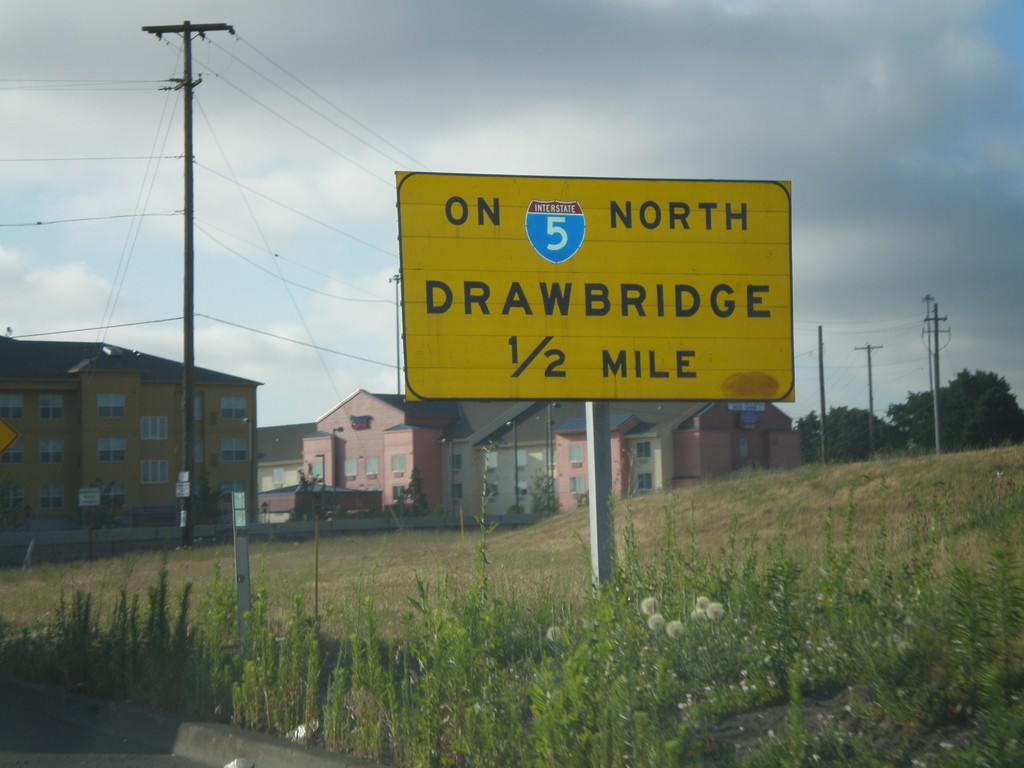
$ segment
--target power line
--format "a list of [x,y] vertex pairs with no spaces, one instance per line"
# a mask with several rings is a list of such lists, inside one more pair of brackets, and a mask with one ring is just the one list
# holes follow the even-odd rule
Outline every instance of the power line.
[[173,217],[180,216],[183,212],[179,210],[174,212],[154,213],[113,214],[104,216],[82,217],[47,220],[41,220],[29,222],[0,223],[0,227],[9,228],[44,226],[72,223],[78,223],[96,221],[126,219],[136,219],[150,217]]
[[158,158],[151,156],[85,156],[51,157],[9,158],[0,158],[0,163],[73,162],[81,162],[100,161],[104,162],[117,161],[151,161],[154,159],[182,159],[181,155]]
[[226,325],[249,331],[267,337],[285,341],[289,343],[348,358],[389,368],[394,368],[393,364],[372,359],[332,349],[311,343],[305,342],[253,328],[242,324],[233,322],[201,313],[196,313],[196,317],[202,317]]

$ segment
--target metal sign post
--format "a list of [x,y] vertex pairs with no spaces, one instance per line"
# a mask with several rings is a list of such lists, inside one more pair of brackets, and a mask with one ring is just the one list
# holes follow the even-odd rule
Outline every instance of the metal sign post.
[[613,532],[610,507],[611,489],[611,453],[609,407],[607,403],[587,401],[586,406],[586,415],[588,459],[590,548],[591,552],[592,580],[595,587],[599,587],[611,578],[613,542]]
[[240,651],[244,653],[246,633],[245,616],[251,609],[251,594],[249,548],[246,524],[247,519],[246,508],[246,492],[233,492],[232,497],[235,566],[238,638]]

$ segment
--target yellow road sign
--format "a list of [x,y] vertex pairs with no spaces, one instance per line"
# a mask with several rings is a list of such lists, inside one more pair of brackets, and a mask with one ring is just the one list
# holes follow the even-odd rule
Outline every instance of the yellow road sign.
[[782,181],[685,181],[460,175],[399,172],[397,178],[407,397],[419,399],[665,399],[790,401],[794,400],[792,307],[790,183]]
[[0,418],[0,455],[14,442],[18,439],[19,433],[6,421]]

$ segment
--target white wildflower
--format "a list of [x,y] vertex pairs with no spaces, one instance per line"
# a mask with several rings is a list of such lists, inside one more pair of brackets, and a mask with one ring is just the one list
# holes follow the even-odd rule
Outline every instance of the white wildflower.
[[678,620],[675,620],[668,622],[665,629],[668,636],[674,639],[682,636],[684,627],[682,622]]

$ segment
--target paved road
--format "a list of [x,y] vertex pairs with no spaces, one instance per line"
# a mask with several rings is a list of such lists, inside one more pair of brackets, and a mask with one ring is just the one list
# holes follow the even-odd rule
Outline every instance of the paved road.
[[237,758],[262,768],[384,768],[371,762],[301,746],[226,725],[183,721],[178,717],[111,702],[67,694],[55,688],[30,684],[0,676],[0,768],[221,768]]
[[23,768],[51,767],[66,768],[199,768],[203,764],[171,755],[178,723],[175,719],[87,699],[60,695],[38,686],[26,685],[0,677],[0,766]]

